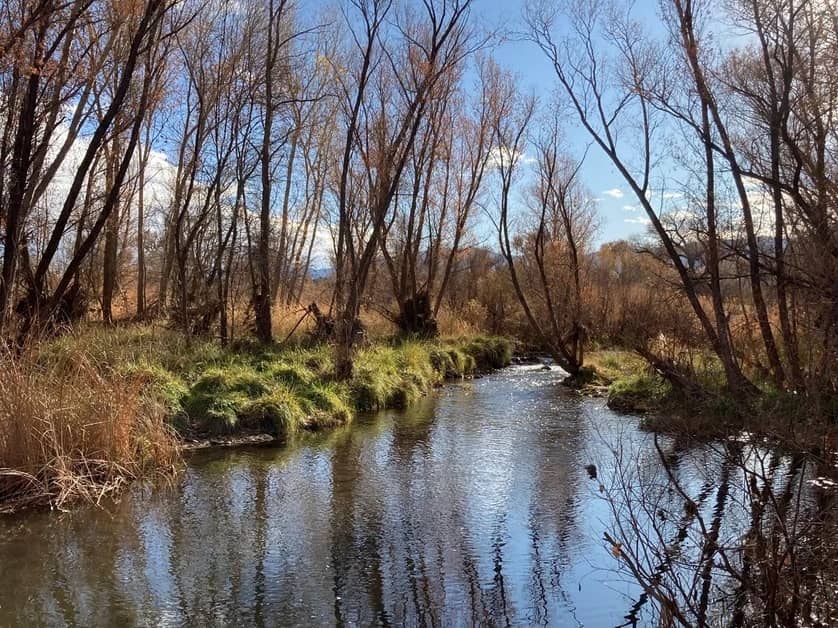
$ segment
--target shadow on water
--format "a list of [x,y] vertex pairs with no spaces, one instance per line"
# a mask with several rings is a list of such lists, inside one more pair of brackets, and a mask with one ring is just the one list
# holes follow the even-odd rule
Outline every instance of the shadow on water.
[[[735,484],[739,467],[719,462],[718,449],[659,442],[638,430],[636,418],[614,415],[600,401],[578,398],[560,389],[558,372],[512,370],[445,388],[408,410],[360,417],[353,426],[318,435],[307,435],[285,448],[206,452],[193,455],[175,486],[162,490],[138,490],[104,509],[84,508],[62,516],[40,513],[0,521],[0,626],[56,625],[290,625],[383,626],[538,625],[567,626],[650,625],[660,615],[661,597],[643,591],[625,565],[602,540],[603,532],[629,538],[627,516],[638,512],[618,505],[639,490],[673,518],[660,531],[665,551],[641,567],[649,577],[663,583],[673,576],[673,553],[703,552],[694,532],[700,520],[719,545],[755,526]],[[736,598],[736,586],[699,561],[697,603],[728,590]],[[595,461],[600,479],[593,483],[584,467]],[[684,510],[682,493],[695,502],[695,511]]]

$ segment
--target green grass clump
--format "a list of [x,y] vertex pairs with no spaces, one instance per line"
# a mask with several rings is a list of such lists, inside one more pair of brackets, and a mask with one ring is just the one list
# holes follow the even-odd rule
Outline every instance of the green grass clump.
[[420,389],[429,389],[441,383],[445,376],[435,369],[431,359],[429,345],[419,342],[406,342],[397,347],[397,365],[405,380],[414,384]]
[[287,437],[296,433],[302,428],[307,427],[307,414],[301,405],[299,397],[295,392],[283,386],[275,386],[269,393],[253,399],[247,399],[238,410],[237,415],[243,426],[258,429],[268,429],[278,436]]
[[648,370],[633,374],[613,381],[608,388],[608,405],[613,409],[626,412],[646,412],[654,409],[660,405],[661,401],[672,393],[671,385],[657,374]]
[[233,366],[225,368],[214,368],[209,370],[200,377],[191,388],[183,403],[183,407],[193,424],[201,422],[206,430],[213,433],[229,433],[239,426],[239,417],[249,403],[269,393],[270,387],[263,377],[253,369],[243,366]]
[[370,410],[396,407],[403,408],[415,402],[426,392],[440,383],[447,375],[443,369],[449,364],[450,359],[444,363],[440,361],[440,350],[433,351],[426,343],[411,341],[394,346],[377,346],[360,351],[355,362],[355,373],[350,385],[355,405],[359,410]]
[[270,366],[267,371],[268,376],[272,380],[293,386],[300,387],[309,386],[316,379],[314,373],[308,368],[302,364],[281,362]]
[[471,355],[456,347],[446,346],[432,348],[429,352],[430,360],[433,367],[437,372],[447,379],[461,378],[473,374],[476,370],[476,361]]
[[455,365],[462,374],[462,376],[470,375],[476,372],[478,367],[475,358],[469,354],[463,352],[459,350],[454,350],[454,356],[452,356]]
[[182,404],[194,431],[227,434],[243,429],[268,431],[280,437],[288,437],[304,429],[313,429],[344,424],[352,420],[352,407],[347,387],[319,380],[309,369],[298,361],[264,363],[262,356],[253,364],[238,364],[213,368],[196,380]]
[[184,415],[183,401],[189,392],[189,388],[181,378],[158,364],[143,362],[129,365],[121,371],[124,375],[135,378],[142,384],[145,396],[152,401],[158,403],[163,408],[165,415],[175,422]]
[[429,358],[434,369],[438,372],[443,373],[447,377],[452,378],[458,376],[451,354],[447,349],[435,347],[429,353]]
[[416,382],[409,379],[405,379],[392,392],[387,401],[387,407],[398,408],[406,408],[413,404],[420,399],[424,392]]
[[473,358],[475,363],[475,368],[480,371],[488,371],[505,367],[510,364],[512,356],[512,344],[508,339],[497,337],[479,337],[467,340],[462,346],[461,350]]
[[324,379],[328,378],[333,370],[333,363],[331,350],[328,345],[320,345],[313,348],[292,350],[283,355],[290,362],[304,366],[318,379]]
[[342,425],[351,422],[353,415],[348,388],[334,383],[316,383],[301,391],[306,404],[306,409],[316,427],[328,427]]
[[359,352],[355,361],[353,377],[349,385],[351,390],[355,406],[360,410],[366,411],[390,407],[396,391],[401,381],[395,349],[388,347],[373,347]]

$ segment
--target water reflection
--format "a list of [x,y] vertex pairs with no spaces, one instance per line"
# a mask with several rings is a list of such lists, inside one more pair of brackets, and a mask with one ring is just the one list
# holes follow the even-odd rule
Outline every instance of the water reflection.
[[617,451],[610,485],[603,489],[613,513],[606,537],[622,567],[645,587],[633,611],[652,603],[663,624],[690,626],[837,625],[835,594],[838,590],[838,552],[833,541],[836,531],[836,496],[815,486],[811,477],[824,471],[820,458],[787,452],[752,437],[719,442],[685,444],[652,436],[651,460],[642,455],[626,456]]
[[[308,437],[288,448],[207,453],[193,459],[175,487],[161,491],[138,491],[105,510],[82,509],[65,516],[35,515],[0,522],[0,626],[48,625],[252,625],[425,626],[512,625],[603,626],[650,621],[652,604],[645,604],[638,586],[616,570],[616,561],[600,539],[613,514],[583,467],[596,460],[603,480],[616,471],[619,449],[634,462],[639,481],[659,484],[663,474],[658,454],[647,435],[637,431],[635,419],[613,415],[597,400],[582,399],[562,391],[555,372],[510,372],[444,389],[408,411],[363,418],[350,428]],[[717,474],[711,481],[705,471],[716,464],[713,452],[666,443],[670,471],[698,494],[702,505],[718,507]]]

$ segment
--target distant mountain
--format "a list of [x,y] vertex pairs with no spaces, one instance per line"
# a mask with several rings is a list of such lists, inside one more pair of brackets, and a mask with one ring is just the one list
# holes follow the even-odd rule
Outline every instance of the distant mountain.
[[328,265],[327,267],[314,268],[310,268],[308,273],[310,278],[316,280],[321,279],[325,279],[333,277],[334,273],[334,269]]

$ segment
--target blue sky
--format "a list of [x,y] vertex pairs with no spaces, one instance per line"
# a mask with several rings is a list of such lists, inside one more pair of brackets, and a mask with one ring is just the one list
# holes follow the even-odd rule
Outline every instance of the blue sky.
[[[636,200],[615,168],[598,147],[590,146],[581,173],[583,182],[598,201],[599,228],[598,241],[603,242],[629,238],[647,233],[647,221]],[[549,106],[558,84],[551,65],[537,45],[520,37],[510,37],[493,50],[493,56],[505,68],[514,72],[522,89],[538,96],[542,106]],[[526,0],[474,0],[473,18],[481,22],[488,29],[511,33],[525,32],[524,13]],[[581,158],[590,144],[590,138],[573,116],[568,115],[563,131],[572,154]],[[656,0],[637,0],[631,4],[633,17],[640,20],[653,32],[661,32]],[[344,0],[299,0],[303,12],[316,7],[333,7],[341,4]],[[408,2],[419,0],[402,0]]]
[[[637,202],[620,175],[598,147],[592,146],[587,153],[581,172],[584,183],[598,200],[598,210],[600,221],[599,241],[603,242],[628,238],[646,233],[647,225],[644,213],[637,208]],[[513,37],[495,50],[494,55],[499,63],[516,74],[522,88],[536,94],[545,106],[549,104],[552,94],[556,93],[557,82],[552,67],[536,44]],[[521,32],[525,30],[523,19],[525,0],[476,0],[475,12],[486,22],[486,26]],[[571,152],[581,158],[590,142],[587,132],[581,128],[573,117],[569,116],[564,127]],[[634,4],[633,15],[644,22],[653,31],[660,28],[655,2],[651,0],[640,0]]]

